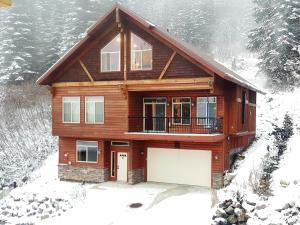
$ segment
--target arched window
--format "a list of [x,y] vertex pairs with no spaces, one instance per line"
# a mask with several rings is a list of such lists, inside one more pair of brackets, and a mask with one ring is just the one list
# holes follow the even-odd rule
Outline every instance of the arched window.
[[151,70],[152,68],[152,46],[148,43],[136,35],[132,33],[131,34],[131,70]]
[[115,37],[109,42],[106,46],[101,49],[101,72],[107,72],[116,71],[120,71],[120,45],[121,41],[120,38],[120,34],[119,34]]

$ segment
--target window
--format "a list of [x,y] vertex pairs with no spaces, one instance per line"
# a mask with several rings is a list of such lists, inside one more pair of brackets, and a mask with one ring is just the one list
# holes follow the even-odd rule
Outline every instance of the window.
[[111,146],[129,146],[129,142],[121,141],[111,141]]
[[246,119],[246,93],[244,90],[242,93],[242,108],[241,113],[242,113],[241,117],[242,119],[242,123],[244,126]]
[[85,98],[86,116],[86,123],[93,123],[95,124],[104,122],[104,97],[102,96],[90,96]]
[[198,97],[197,100],[197,124],[200,125],[205,125],[209,126],[214,124],[212,123],[216,123],[216,97]]
[[80,97],[63,97],[63,123],[80,123]]
[[77,161],[80,162],[88,162],[95,163],[97,162],[98,150],[98,145],[97,141],[77,141],[76,145],[77,151]]
[[136,35],[132,33],[131,34],[131,70],[151,70],[152,68],[152,46],[148,43]]
[[116,71],[120,71],[120,34],[119,34],[103,48],[101,50],[101,72],[107,72]]
[[191,98],[187,97],[177,97],[172,99],[172,106],[173,112],[172,110],[173,116],[173,124],[180,124],[185,125],[190,124],[191,105]]

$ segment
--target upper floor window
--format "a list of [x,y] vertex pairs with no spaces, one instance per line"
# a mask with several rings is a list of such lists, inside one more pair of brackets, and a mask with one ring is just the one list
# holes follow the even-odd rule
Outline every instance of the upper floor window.
[[185,125],[190,124],[191,110],[191,98],[189,97],[176,97],[172,99],[173,124],[180,124]]
[[131,70],[151,70],[152,68],[152,46],[141,38],[136,35],[133,33],[131,33]]
[[80,123],[80,97],[63,97],[63,122],[66,123]]
[[102,96],[86,96],[85,99],[86,119],[86,123],[103,123],[104,121],[104,97]]
[[106,46],[101,49],[101,72],[107,72],[116,71],[120,71],[120,42],[121,44],[120,34],[118,34],[114,39],[109,42]]
[[208,125],[212,124],[216,122],[216,101],[216,97],[198,97],[197,100],[197,124],[200,125]]
[[76,143],[77,157],[77,161],[80,162],[86,162],[95,163],[97,162],[98,150],[98,145],[97,141],[77,141]]

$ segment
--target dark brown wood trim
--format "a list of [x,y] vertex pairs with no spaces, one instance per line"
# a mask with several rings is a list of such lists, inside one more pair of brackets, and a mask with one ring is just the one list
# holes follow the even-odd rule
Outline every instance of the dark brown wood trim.
[[81,60],[78,60],[79,63],[87,75],[91,82],[95,82],[94,81],[91,75],[88,70],[84,64]]
[[159,80],[162,79],[165,73],[169,67],[176,54],[176,50],[175,52],[174,50],[171,56],[166,64],[159,77]]

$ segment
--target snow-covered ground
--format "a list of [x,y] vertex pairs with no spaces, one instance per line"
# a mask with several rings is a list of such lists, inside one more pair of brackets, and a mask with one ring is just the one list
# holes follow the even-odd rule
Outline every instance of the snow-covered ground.
[[[57,178],[57,153],[48,158],[45,162],[44,166],[33,174],[35,180],[31,183],[22,187],[14,189],[9,196],[0,202],[0,208],[2,212],[16,213],[14,217],[1,215],[1,221],[5,221],[9,224],[25,223],[48,224],[69,224],[71,220],[73,224],[117,224],[121,225],[130,224],[150,224],[209,224],[212,216],[211,211],[213,193],[208,189],[182,185],[150,183],[143,183],[132,186],[124,183],[108,182],[100,184],[87,184],[83,185],[79,183],[59,181]],[[130,208],[129,205],[133,203],[141,203],[143,207],[137,208]],[[6,204],[11,207],[5,208]],[[33,209],[37,206],[37,210]]]

